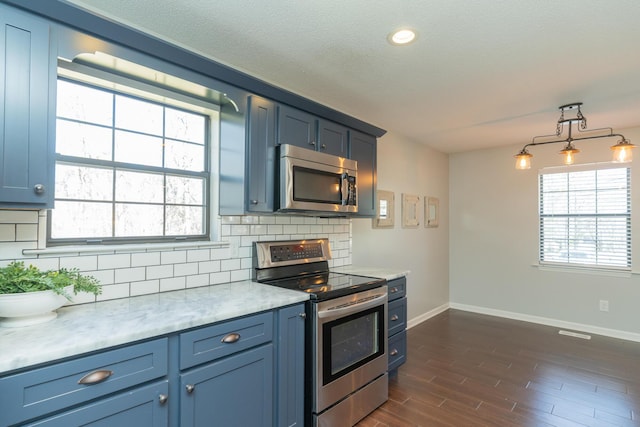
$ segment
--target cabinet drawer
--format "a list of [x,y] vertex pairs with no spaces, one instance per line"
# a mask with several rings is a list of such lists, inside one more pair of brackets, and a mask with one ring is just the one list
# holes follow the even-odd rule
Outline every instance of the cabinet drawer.
[[206,362],[211,361],[260,344],[272,341],[273,335],[273,312],[268,312],[226,322],[184,333],[180,335],[180,369],[185,369]]
[[28,425],[26,427],[67,427],[71,426],[102,425],[126,427],[126,426],[145,427],[166,427],[168,423],[168,403],[160,403],[160,395],[168,396],[168,382],[167,380],[158,383],[140,387],[128,392],[118,394],[112,397],[106,398]]
[[404,297],[406,294],[406,277],[402,277],[388,281],[387,287],[388,285],[388,300],[391,301]]
[[407,319],[407,298],[403,298],[392,301],[388,305],[388,336],[390,337],[395,334],[406,329]]
[[388,343],[388,371],[391,371],[398,368],[398,367],[406,362],[406,353],[407,349],[406,344],[406,330],[403,331],[389,338]]
[[[167,338],[152,341],[95,354],[13,375],[0,379],[0,413],[5,423],[9,424],[33,418],[74,405],[151,380],[165,376],[168,369],[168,349]],[[90,384],[79,384],[81,378],[98,371],[112,371],[108,377]]]

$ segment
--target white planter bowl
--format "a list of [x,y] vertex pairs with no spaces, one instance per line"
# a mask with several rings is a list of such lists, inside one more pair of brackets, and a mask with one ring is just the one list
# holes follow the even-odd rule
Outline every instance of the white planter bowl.
[[[46,322],[52,320],[57,317],[57,313],[54,311],[64,305],[68,300],[63,296],[48,290],[44,291],[9,294],[0,294],[0,327],[23,327]],[[73,285],[65,288],[67,293],[71,295],[73,291]]]

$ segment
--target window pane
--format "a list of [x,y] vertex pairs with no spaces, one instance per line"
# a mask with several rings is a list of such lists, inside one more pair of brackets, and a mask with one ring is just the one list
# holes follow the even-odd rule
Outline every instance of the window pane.
[[51,211],[51,219],[52,223],[51,230],[51,238],[92,238],[111,237],[112,233],[111,229],[112,221],[112,207],[110,203],[73,202],[57,201],[54,210]]
[[121,202],[140,202],[163,203],[164,197],[164,179],[163,175],[147,173],[118,170],[116,176],[116,201]]
[[182,140],[204,145],[206,129],[204,116],[178,110],[167,108],[165,114],[165,136],[168,138]]
[[113,95],[105,91],[73,83],[63,80],[58,80],[57,103],[57,116],[72,119],[99,124],[111,126],[113,121]]
[[116,117],[115,126],[118,128],[162,136],[163,122],[163,107],[159,105],[125,96],[116,95]]
[[[113,171],[110,169],[62,164],[58,164],[56,168],[55,191],[55,198],[60,199],[99,200],[106,201],[112,200],[113,188]],[[58,206],[56,202],[56,211]]]
[[200,178],[190,178],[175,176],[166,176],[166,202],[172,204],[179,204],[202,205],[205,188],[205,180]]
[[115,233],[116,237],[149,236],[163,236],[163,209],[162,205],[150,205],[128,204],[117,203],[115,207],[116,218],[115,221]]
[[168,235],[174,236],[179,235],[199,235],[204,233],[204,211],[202,207],[182,206],[167,206],[166,233]]
[[205,161],[205,153],[204,146],[189,143],[185,143],[173,140],[165,140],[165,167],[169,168],[193,171],[201,171],[205,170],[204,159]]
[[57,121],[56,138],[56,152],[63,155],[106,160],[111,160],[112,152],[112,129],[67,121],[62,119]]
[[144,165],[162,167],[162,139],[157,137],[148,136],[124,131],[116,131],[115,136],[115,160],[119,162],[123,162]]

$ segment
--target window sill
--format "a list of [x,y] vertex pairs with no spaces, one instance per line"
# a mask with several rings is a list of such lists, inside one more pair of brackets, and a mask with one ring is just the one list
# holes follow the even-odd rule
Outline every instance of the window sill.
[[125,244],[115,245],[90,245],[58,246],[41,249],[25,249],[22,251],[23,255],[42,255],[49,256],[75,254],[106,254],[136,252],[145,252],[166,250],[179,249],[195,249],[218,248],[231,246],[229,242],[213,241],[193,241],[191,242],[146,243]]
[[549,271],[567,273],[571,273],[595,275],[614,277],[629,278],[633,275],[640,274],[640,273],[629,270],[614,269],[600,268],[581,266],[555,265],[535,263],[530,266],[534,267],[542,271]]

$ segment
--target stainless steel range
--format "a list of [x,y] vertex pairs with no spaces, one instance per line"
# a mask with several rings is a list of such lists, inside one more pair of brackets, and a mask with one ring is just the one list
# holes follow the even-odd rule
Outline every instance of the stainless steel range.
[[306,424],[313,426],[352,426],[388,399],[387,355],[387,293],[384,279],[330,272],[327,264],[331,256],[328,238],[308,240],[256,242],[254,246],[255,280],[268,284],[309,293],[310,299],[307,305],[306,364],[307,387],[305,394]]

